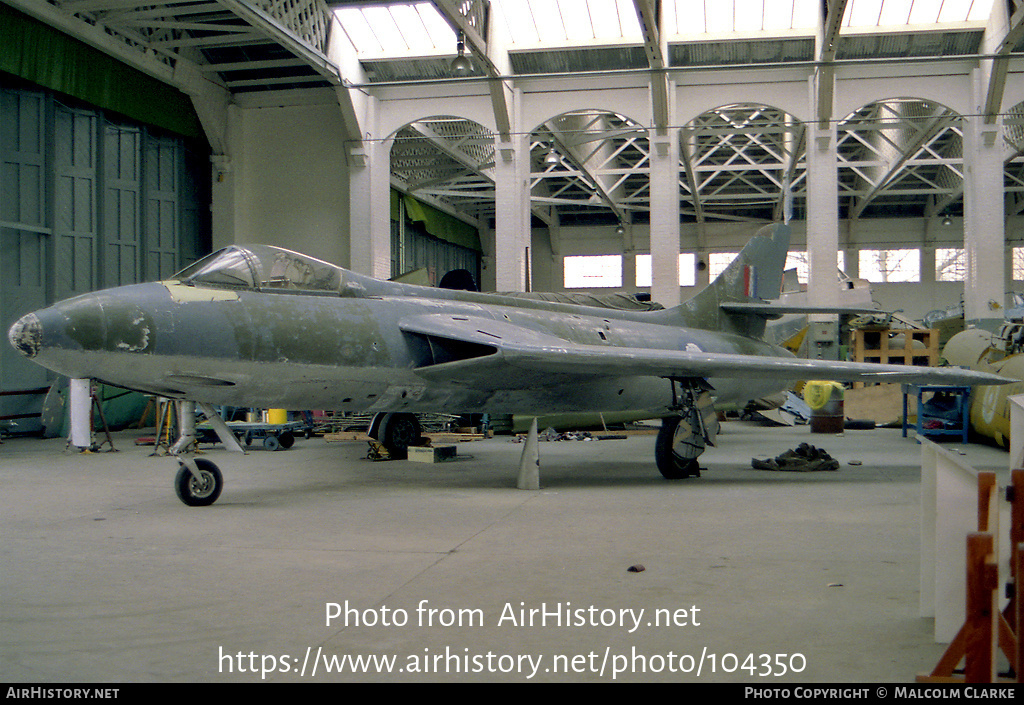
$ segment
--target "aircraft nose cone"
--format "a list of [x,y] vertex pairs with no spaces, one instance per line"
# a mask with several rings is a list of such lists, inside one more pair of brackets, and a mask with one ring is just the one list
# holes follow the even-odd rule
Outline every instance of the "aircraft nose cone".
[[39,352],[42,339],[42,326],[38,317],[35,313],[29,313],[15,322],[9,330],[8,337],[12,346],[29,358],[34,358]]

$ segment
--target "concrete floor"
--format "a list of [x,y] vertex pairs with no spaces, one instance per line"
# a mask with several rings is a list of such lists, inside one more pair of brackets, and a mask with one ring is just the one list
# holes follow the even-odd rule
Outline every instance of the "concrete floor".
[[[592,442],[541,443],[541,492],[514,489],[521,446],[502,438],[459,445],[460,461],[438,465],[365,461],[366,444],[301,440],[289,451],[232,454],[215,447],[205,455],[223,469],[227,488],[215,506],[189,509],[178,501],[171,486],[177,462],[132,444],[137,432],[115,434],[117,453],[68,454],[63,440],[7,439],[0,448],[0,489],[8,502],[0,521],[0,678],[12,682],[401,681],[743,681],[752,683],[909,681],[933,667],[945,647],[932,641],[931,622],[918,616],[919,446],[896,430],[848,431],[842,436],[811,435],[807,428],[767,428],[730,420],[717,447],[704,454],[702,479],[663,481],[653,463],[653,435]],[[843,464],[837,473],[775,473],[750,469],[751,456],[774,456],[804,441],[824,448]],[[395,658],[392,671],[328,672],[330,658]],[[979,468],[1004,470],[1008,455],[995,448],[971,445],[966,459]],[[546,609],[564,616],[523,625],[520,610]],[[351,608],[348,617],[325,622],[331,603]]]

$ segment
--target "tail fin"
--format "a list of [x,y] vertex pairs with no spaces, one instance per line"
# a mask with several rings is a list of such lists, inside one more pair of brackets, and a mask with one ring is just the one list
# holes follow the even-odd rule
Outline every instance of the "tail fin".
[[755,303],[778,298],[781,291],[783,273],[789,246],[790,226],[783,224],[773,224],[760,229],[724,271],[702,291],[689,301],[665,313],[677,319],[679,325],[739,334],[747,337],[762,338],[766,327],[766,316],[753,312],[725,311],[721,305],[732,303]]

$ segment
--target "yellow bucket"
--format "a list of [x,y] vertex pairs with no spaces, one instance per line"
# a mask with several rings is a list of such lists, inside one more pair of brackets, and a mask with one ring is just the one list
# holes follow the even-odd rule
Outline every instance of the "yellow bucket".
[[278,425],[287,423],[287,410],[281,409],[267,409],[267,424]]
[[843,400],[844,387],[839,383],[832,381],[807,381],[803,391],[804,400],[812,410],[822,409],[831,400]]
[[844,407],[844,388],[840,383],[829,381],[808,381],[804,388],[804,399],[811,409],[810,426],[811,433],[825,433],[838,434],[843,433],[845,420]]

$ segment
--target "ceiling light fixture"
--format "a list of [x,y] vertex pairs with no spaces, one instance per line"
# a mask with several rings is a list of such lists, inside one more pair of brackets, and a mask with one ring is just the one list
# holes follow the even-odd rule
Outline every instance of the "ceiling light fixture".
[[942,220],[941,222],[943,226],[949,226],[953,223],[949,215],[946,215]]
[[460,30],[457,41],[457,49],[458,55],[451,63],[450,67],[453,74],[457,76],[466,76],[474,69],[471,60],[465,55],[465,47],[464,34]]
[[622,224],[620,222],[619,224],[615,230],[616,235],[620,235],[620,236],[624,234],[625,230]]
[[543,160],[546,165],[553,166],[557,165],[561,162],[561,158],[553,146],[551,146],[545,155]]

